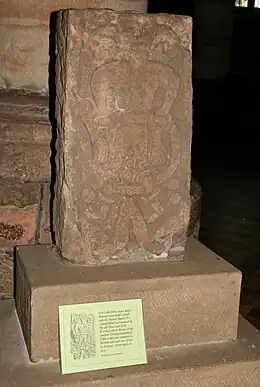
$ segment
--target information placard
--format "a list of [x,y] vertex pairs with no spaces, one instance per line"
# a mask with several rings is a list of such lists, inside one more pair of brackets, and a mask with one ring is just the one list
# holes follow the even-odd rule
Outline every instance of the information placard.
[[72,373],[134,365],[143,364],[147,362],[143,320],[142,299],[127,300],[84,304],[70,305],[63,305],[59,307],[60,342],[62,374]]

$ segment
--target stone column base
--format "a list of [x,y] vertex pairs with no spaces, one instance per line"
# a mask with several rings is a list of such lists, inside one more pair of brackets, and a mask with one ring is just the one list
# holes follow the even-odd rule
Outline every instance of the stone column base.
[[191,237],[188,243],[185,260],[177,263],[165,262],[149,262],[120,264],[97,267],[75,266],[61,261],[52,246],[38,245],[21,247],[17,249],[16,284],[16,306],[31,360],[35,362],[59,357],[58,324],[58,305],[86,303],[141,298],[143,303],[146,343],[147,349],[168,346],[184,345],[235,340],[237,336],[237,326],[241,280],[241,273],[236,269]]

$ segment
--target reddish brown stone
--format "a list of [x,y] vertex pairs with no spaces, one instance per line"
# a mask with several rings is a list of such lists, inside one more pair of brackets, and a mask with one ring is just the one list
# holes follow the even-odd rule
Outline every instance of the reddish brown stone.
[[2,298],[11,297],[13,293],[13,260],[11,255],[6,253],[5,252],[0,250],[0,299]]
[[50,148],[49,144],[39,144],[24,142],[4,142],[0,144],[0,178],[20,180],[21,181],[46,181],[50,180]]
[[139,12],[146,12],[147,8],[147,0],[58,0],[54,2],[53,0],[14,0],[10,1],[1,1],[0,28],[1,33],[0,46],[0,89],[23,89],[48,94],[49,37],[50,14],[60,9],[75,8],[106,8],[118,10],[133,10]]
[[30,206],[21,209],[8,207],[0,207],[0,249],[10,249],[17,245],[25,245],[31,243],[35,241],[35,237],[37,221],[38,211],[38,205]]
[[40,184],[32,183],[24,183],[8,180],[0,179],[0,248],[5,249],[10,249],[14,246],[34,242],[36,233],[36,226],[39,213],[39,207],[41,199],[41,188]]
[[1,16],[5,18],[19,18],[24,17],[35,20],[36,19],[48,25],[50,13],[55,10],[70,8],[108,8],[118,10],[134,10],[137,12],[145,12],[147,8],[147,0],[68,0],[58,0],[54,2],[51,0],[44,0],[40,1],[30,0],[24,1],[16,0],[12,0],[12,2],[3,2],[1,9]]
[[40,203],[41,197],[41,188],[40,184],[34,183],[28,183],[18,182],[10,180],[0,179],[0,207],[7,206],[12,206],[22,208]]
[[[31,95],[20,95],[17,93],[0,92],[0,178],[18,181],[46,181],[50,180],[50,155],[51,127],[48,116],[48,98]],[[1,187],[0,189],[0,197],[1,195]]]
[[36,121],[29,121],[19,120],[20,117],[16,116],[17,117],[13,117],[13,120],[6,120],[0,119],[0,141],[16,141],[43,142],[48,145],[51,140],[51,124],[43,122],[41,123]]
[[45,184],[43,190],[43,194],[41,206],[41,211],[40,232],[40,237],[39,239],[40,243],[44,244],[48,244],[52,243],[51,231],[50,226],[50,186],[49,184]]
[[57,40],[57,105],[56,109],[58,125],[56,198],[54,220],[57,245],[65,258],[92,265],[123,260],[164,259],[168,258],[179,259],[183,257],[190,211],[190,151],[192,127],[191,100],[191,41],[192,27],[191,18],[173,15],[144,15],[128,13],[118,13],[106,10],[71,10],[60,13]]
[[[48,124],[49,122],[49,102],[48,97],[38,95],[30,93],[26,93],[23,91],[9,92],[1,90],[0,93],[0,116],[1,120],[9,120],[10,122],[17,123],[17,121],[28,123],[30,121],[33,125],[33,121],[39,125],[43,123]],[[14,134],[16,138],[20,136],[19,132]],[[2,139],[2,128],[0,131],[0,136]]]

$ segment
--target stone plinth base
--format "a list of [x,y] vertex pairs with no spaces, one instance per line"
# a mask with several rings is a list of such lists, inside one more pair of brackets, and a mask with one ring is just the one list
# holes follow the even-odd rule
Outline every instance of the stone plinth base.
[[114,265],[99,267],[91,267],[71,265],[61,261],[53,248],[44,245],[19,247],[17,251],[16,282],[16,306],[30,357],[35,363],[40,359],[59,358],[58,329],[58,305],[141,298],[143,302],[144,320],[147,349],[168,346],[225,341],[236,339],[241,280],[241,273],[236,269],[191,237],[188,242],[186,257],[184,261],[176,263],[165,262],[157,263],[146,262],[142,263]]
[[[0,330],[1,334],[0,357],[0,387],[50,387],[136,387],[220,387],[224,386],[231,387],[259,387],[260,373],[260,334],[244,320],[240,318],[238,339],[234,342],[216,344],[198,345],[184,347],[159,349],[148,351],[148,365],[121,368],[95,372],[89,372],[65,376],[61,375],[59,363],[54,361],[46,363],[30,364],[28,358],[24,355],[25,347],[12,300],[0,303]],[[8,361],[1,362],[8,357]]]

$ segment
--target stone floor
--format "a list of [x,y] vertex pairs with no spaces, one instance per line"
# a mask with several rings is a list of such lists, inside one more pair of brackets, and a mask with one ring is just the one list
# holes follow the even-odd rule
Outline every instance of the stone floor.
[[47,362],[30,363],[21,330],[12,300],[0,301],[0,387],[48,387],[52,386],[59,387],[108,387],[135,386],[164,387],[169,386],[198,387],[228,386],[237,387],[259,387],[260,373],[260,333],[243,319],[239,318],[238,340],[228,342],[159,348],[147,351],[148,359],[148,364],[131,367],[126,367],[67,375],[61,375],[59,362],[51,359]]

